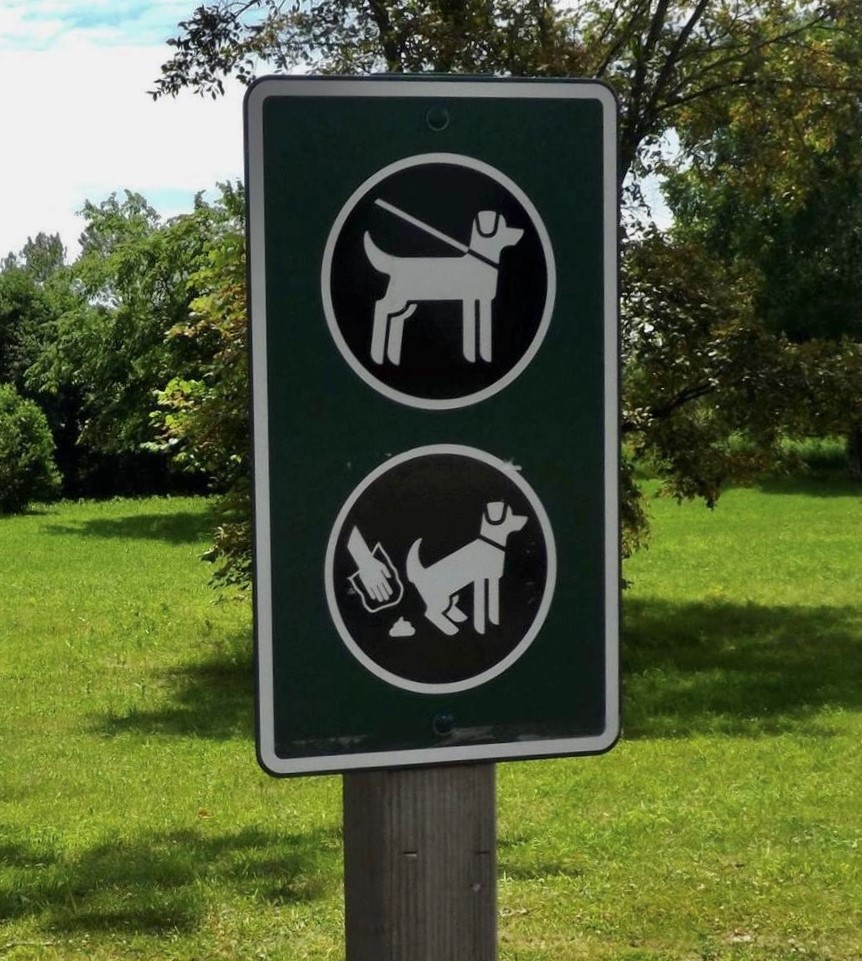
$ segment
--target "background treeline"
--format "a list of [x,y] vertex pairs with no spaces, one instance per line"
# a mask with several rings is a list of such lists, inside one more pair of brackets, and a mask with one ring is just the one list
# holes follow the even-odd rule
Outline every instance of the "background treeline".
[[[0,378],[6,410],[28,411],[32,422],[34,404],[43,413],[53,445],[55,466],[33,474],[17,495],[13,494],[11,421],[6,426],[5,510],[12,510],[52,492],[69,497],[202,490],[225,485],[220,456],[209,463],[205,453],[181,449],[174,430],[185,406],[199,399],[219,378],[214,372],[223,344],[218,327],[208,327],[205,315],[214,274],[227,250],[241,254],[242,196],[239,186],[225,183],[212,203],[197,196],[192,212],[164,221],[141,195],[127,191],[121,200],[115,194],[98,204],[87,202],[81,212],[85,223],[78,257],[69,264],[59,236],[39,233],[18,252],[7,255],[0,270]],[[40,459],[45,460],[45,432],[29,427],[30,447],[40,438]],[[191,398],[181,403],[180,396],[187,391]]]
[[[646,536],[647,519],[633,464],[648,462],[670,495],[715,503],[724,487],[793,464],[793,439],[830,435],[845,438],[849,471],[862,478],[862,13],[857,0],[696,0],[582,0],[578,2],[316,0],[297,9],[261,2],[202,5],[181,26],[153,95],[172,95],[186,87],[217,95],[229,74],[247,82],[262,62],[280,70],[299,63],[323,72],[375,70],[598,78],[612,85],[620,101],[620,185],[623,202],[622,289],[624,550],[631,553]],[[243,218],[240,185],[226,185],[211,204],[199,197],[192,213],[165,222],[137,193],[85,205],[81,255],[67,266],[59,239],[41,234],[5,262],[0,277],[0,381],[43,410],[53,439],[63,492],[73,496],[212,485],[224,494],[214,553],[229,578],[247,579],[249,506]],[[664,232],[649,226],[643,187],[661,176],[674,225]],[[577,322],[576,305],[561,305],[554,322]],[[31,491],[53,486],[47,474]]]

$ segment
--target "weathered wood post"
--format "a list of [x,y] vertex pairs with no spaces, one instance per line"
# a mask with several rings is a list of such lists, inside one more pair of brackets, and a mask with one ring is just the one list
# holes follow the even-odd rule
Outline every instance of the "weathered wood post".
[[346,961],[492,961],[496,960],[496,851],[495,764],[488,763],[349,773],[343,776]]

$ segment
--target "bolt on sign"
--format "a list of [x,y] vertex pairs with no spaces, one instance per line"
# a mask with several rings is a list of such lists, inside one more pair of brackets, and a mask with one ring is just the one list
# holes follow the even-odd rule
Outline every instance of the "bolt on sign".
[[618,737],[617,241],[616,102],[608,88],[592,82],[385,77],[364,78],[264,78],[250,88],[245,105],[253,413],[258,754],[265,770],[282,774],[593,753],[608,749]]

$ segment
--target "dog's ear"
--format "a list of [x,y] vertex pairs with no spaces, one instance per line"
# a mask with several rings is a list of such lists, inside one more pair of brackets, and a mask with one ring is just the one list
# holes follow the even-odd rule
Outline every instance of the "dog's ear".
[[494,524],[502,522],[505,510],[505,504],[502,502],[491,502],[486,505],[486,513],[489,521]]
[[486,237],[493,237],[497,231],[499,215],[496,211],[489,211],[485,210],[478,213],[477,218],[478,229],[481,236]]

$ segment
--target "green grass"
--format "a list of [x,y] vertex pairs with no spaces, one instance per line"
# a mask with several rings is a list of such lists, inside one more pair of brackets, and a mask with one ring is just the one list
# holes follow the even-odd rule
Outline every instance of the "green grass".
[[[218,604],[207,582],[211,570],[199,561],[211,527],[204,500],[165,499],[66,505],[0,522],[0,745],[0,957],[50,959],[327,957],[339,954],[340,845],[337,780],[276,783],[258,770],[254,755],[250,628],[247,607],[227,598]],[[330,908],[317,914],[322,899]]]
[[[653,503],[655,540],[626,567],[632,586],[625,597],[625,737],[607,756],[499,765],[500,952],[502,961],[855,961],[862,959],[862,496],[843,481],[790,478],[759,489],[730,491],[713,511],[663,500]],[[0,960],[341,959],[342,947],[340,780],[333,777],[276,781],[259,772],[253,755],[249,618],[245,605],[213,595],[200,555],[208,541],[207,503],[199,498],[66,504],[0,523]]]
[[788,480],[757,489],[729,491],[715,511],[665,500],[653,502],[655,541],[626,566],[632,586],[624,602],[624,740],[607,757],[501,768],[503,956],[514,959],[751,959],[862,959],[862,661],[862,496],[850,483]]

